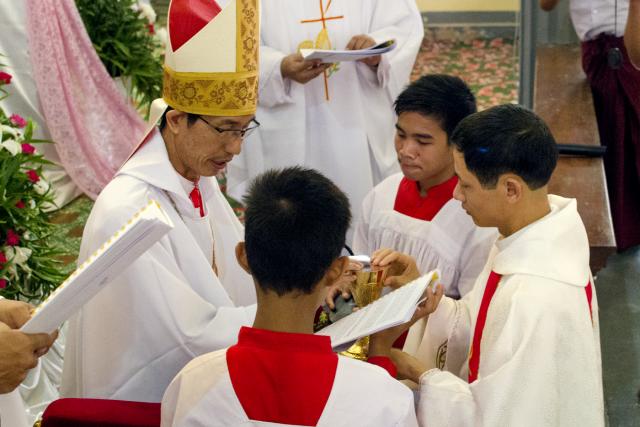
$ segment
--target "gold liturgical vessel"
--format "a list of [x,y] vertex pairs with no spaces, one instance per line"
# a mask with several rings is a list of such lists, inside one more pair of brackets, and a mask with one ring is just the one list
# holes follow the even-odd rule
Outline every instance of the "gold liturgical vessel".
[[[386,269],[379,269],[373,270],[369,267],[366,267],[361,270],[356,272],[356,277],[350,287],[351,293],[357,306],[361,308],[380,298],[386,275]],[[339,354],[358,360],[368,360],[369,335],[358,340],[349,348],[344,351]]]

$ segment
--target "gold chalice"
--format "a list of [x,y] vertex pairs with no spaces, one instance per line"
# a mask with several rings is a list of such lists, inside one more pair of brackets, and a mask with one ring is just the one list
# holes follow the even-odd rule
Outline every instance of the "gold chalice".
[[[374,270],[369,267],[366,267],[355,273],[356,278],[350,286],[351,293],[357,306],[361,308],[380,298],[386,275],[386,269],[376,269]],[[368,360],[369,335],[358,340],[349,348],[344,351],[339,354],[358,360]]]

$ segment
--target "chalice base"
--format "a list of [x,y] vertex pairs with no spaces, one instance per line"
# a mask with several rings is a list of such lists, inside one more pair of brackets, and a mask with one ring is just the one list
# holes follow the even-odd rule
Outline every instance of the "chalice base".
[[351,347],[339,354],[357,360],[366,361],[368,358],[369,336],[358,339]]

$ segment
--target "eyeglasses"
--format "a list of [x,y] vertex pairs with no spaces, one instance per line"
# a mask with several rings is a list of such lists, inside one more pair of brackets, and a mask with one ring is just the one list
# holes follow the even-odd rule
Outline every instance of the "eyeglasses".
[[210,123],[201,116],[198,116],[198,119],[202,120],[206,124],[224,137],[236,139],[243,139],[250,135],[252,132],[260,126],[260,124],[257,120],[253,119],[251,120],[250,124],[254,124],[246,128],[242,129],[226,129],[220,128]]

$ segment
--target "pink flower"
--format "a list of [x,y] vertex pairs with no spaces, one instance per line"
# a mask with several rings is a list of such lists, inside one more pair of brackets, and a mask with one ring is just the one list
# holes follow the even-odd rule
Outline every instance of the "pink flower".
[[22,209],[25,208],[26,205],[25,205],[24,201],[20,200],[16,203],[15,207],[16,206],[18,209]]
[[20,241],[20,236],[13,230],[8,228],[7,233],[6,244],[9,246],[14,246],[18,245]]
[[32,145],[27,143],[23,143],[22,146],[22,153],[27,154],[33,154],[35,151],[35,147]]
[[0,289],[5,289],[7,285],[7,281],[4,279],[0,279]]
[[11,83],[12,75],[2,71],[0,71],[0,82],[4,83],[5,84],[9,84]]
[[27,124],[27,122],[24,118],[17,114],[12,114],[9,119],[12,124],[20,128],[24,128]]
[[31,182],[33,183],[37,183],[40,179],[39,175],[38,175],[37,171],[32,169],[27,171],[26,174]]
[[8,261],[3,251],[0,251],[0,267]]
[[156,34],[155,33],[155,28],[153,23],[149,23],[148,25],[147,23],[148,32],[152,35]]

